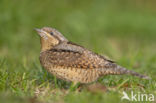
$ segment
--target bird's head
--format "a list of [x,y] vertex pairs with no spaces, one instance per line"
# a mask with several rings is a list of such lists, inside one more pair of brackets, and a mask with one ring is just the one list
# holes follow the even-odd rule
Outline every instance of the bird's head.
[[62,42],[67,42],[68,40],[59,32],[55,29],[53,28],[48,27],[44,27],[41,29],[35,29],[40,36],[41,44],[41,51],[49,50],[50,49]]

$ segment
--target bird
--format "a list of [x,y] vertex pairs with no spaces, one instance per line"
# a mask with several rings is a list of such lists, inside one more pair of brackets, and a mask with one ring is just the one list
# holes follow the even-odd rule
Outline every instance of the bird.
[[139,77],[145,79],[149,79],[149,77],[127,69],[119,65],[115,62],[109,59],[108,59],[104,56],[98,54],[84,47],[70,41],[61,33],[57,30],[53,28],[49,27],[44,27],[40,29],[37,28],[35,29],[39,35],[40,36],[40,40],[41,48],[39,59],[40,59],[40,63],[42,66],[44,68],[50,73],[58,78],[63,80],[68,81],[75,83],[80,83],[84,84],[91,83],[97,81],[100,77],[108,75],[123,75],[125,74]]

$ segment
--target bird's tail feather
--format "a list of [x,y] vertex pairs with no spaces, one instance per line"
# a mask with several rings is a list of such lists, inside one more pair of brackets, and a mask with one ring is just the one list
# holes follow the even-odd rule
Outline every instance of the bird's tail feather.
[[145,75],[140,74],[131,70],[129,70],[125,68],[115,64],[117,66],[106,69],[105,70],[102,74],[103,75],[111,74],[115,75],[119,75],[126,74],[136,76],[143,79],[151,79],[151,78]]
[[[145,75],[140,74],[131,70],[127,70],[127,69],[120,66],[117,66],[117,67],[121,72],[121,73],[125,74],[123,73],[131,75],[136,76],[143,79],[151,79],[151,78]],[[122,73],[122,71],[123,71],[123,72]]]

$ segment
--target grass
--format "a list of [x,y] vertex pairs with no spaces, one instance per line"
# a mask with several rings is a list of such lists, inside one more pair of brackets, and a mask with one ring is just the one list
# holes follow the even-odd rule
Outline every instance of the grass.
[[[119,103],[131,103],[127,100],[121,101],[122,93],[124,91],[130,95],[131,91],[146,93],[151,93],[155,95],[155,101],[156,99],[156,57],[156,28],[156,14],[155,1],[121,0],[116,1],[110,0],[97,0],[91,1],[87,0],[83,1],[62,0],[60,3],[58,0],[33,0],[35,1],[30,0],[20,1],[16,0],[12,1],[6,0],[0,0],[0,26],[1,24],[0,33],[0,98],[1,102],[12,103],[19,103],[24,102],[29,103],[53,103],[51,102],[60,103],[77,103],[81,102],[86,103],[103,103],[105,102],[110,103],[114,102]],[[40,50],[39,38],[33,28],[40,28],[44,26],[49,26],[57,28],[60,31],[70,40],[86,47],[100,54],[108,56],[124,67],[149,76],[153,79],[149,80],[143,80],[136,77],[128,76],[104,76],[97,81],[107,88],[110,88],[108,92],[93,92],[85,89],[80,92],[73,91],[69,91],[72,84],[55,78],[41,67],[38,59]]]

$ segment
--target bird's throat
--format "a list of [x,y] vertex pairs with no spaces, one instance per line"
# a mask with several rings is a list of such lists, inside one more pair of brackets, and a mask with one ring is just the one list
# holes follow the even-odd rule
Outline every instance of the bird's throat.
[[40,39],[41,47],[41,52],[49,50],[53,48],[54,44],[53,44],[49,41],[42,38]]

